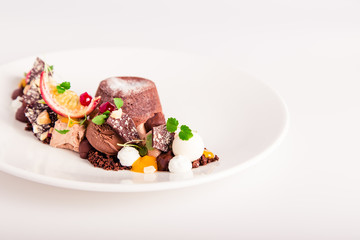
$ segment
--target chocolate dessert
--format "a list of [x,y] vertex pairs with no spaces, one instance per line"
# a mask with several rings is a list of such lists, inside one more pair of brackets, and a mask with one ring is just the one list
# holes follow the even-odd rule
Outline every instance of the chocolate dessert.
[[121,147],[116,144],[125,142],[122,139],[109,125],[105,123],[101,125],[98,125],[92,122],[90,122],[87,128],[86,135],[86,137],[90,144],[97,150],[102,153],[109,155],[116,155],[121,148]]
[[71,150],[76,152],[80,152],[79,151],[80,144],[83,139],[85,135],[85,130],[86,130],[84,125],[76,124],[73,125],[66,134],[61,134],[60,132],[67,129],[68,124],[63,122],[59,120],[55,122],[55,126],[53,127],[59,131],[53,131],[50,143],[50,146],[58,148],[62,148]]
[[33,67],[12,94],[12,107],[16,110],[15,118],[27,124],[25,129],[33,132],[36,137],[43,142],[53,147],[71,150],[79,154],[80,158],[87,159],[93,166],[108,170],[129,170],[142,173],[153,173],[157,171],[169,171],[176,174],[186,173],[197,167],[219,160],[218,156],[207,150],[200,135],[185,125],[180,125],[177,119],[173,118],[166,119],[163,112],[155,83],[150,80],[138,77],[111,77],[100,82],[94,99],[86,91],[79,96],[71,90],[70,82],[55,83],[53,68],[37,57]]
[[160,102],[157,90],[155,84],[151,81],[147,79],[138,77],[111,77],[100,82],[99,86],[96,93],[96,96],[101,96],[101,100],[100,104],[106,102],[113,103],[113,98],[120,98],[124,101],[124,105],[122,108],[123,112],[127,113],[131,117],[137,127],[140,123],[145,123],[148,119],[154,116],[154,114],[162,112],[162,108]]

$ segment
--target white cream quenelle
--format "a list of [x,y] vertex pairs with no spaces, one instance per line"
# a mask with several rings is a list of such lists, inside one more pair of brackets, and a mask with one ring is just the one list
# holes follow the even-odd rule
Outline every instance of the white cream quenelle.
[[192,137],[188,140],[181,140],[177,134],[174,139],[172,146],[172,149],[175,156],[178,155],[182,155],[187,157],[190,161],[194,161],[200,158],[202,155],[204,151],[205,146],[203,141],[199,134],[195,132],[193,132],[193,137]]

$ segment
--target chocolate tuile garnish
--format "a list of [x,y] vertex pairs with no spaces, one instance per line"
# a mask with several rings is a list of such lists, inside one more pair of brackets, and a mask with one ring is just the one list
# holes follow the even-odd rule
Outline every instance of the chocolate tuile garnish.
[[160,150],[164,152],[166,152],[168,151],[173,140],[175,134],[173,133],[168,132],[165,124],[155,127],[153,127],[152,134],[152,147]]
[[125,141],[123,142],[128,142],[136,140],[139,140],[140,138],[135,125],[133,121],[129,116],[128,114],[124,113],[122,113],[121,118],[116,118],[116,119],[110,116],[107,120],[106,123],[111,126],[116,133]]
[[29,78],[29,82],[38,78],[44,70],[45,66],[45,62],[38,57],[37,57],[34,63],[33,67],[30,71]]

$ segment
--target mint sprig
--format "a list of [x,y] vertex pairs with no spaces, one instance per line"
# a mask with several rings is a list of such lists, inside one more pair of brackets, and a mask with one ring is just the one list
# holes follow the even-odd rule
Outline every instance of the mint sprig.
[[110,111],[108,111],[104,112],[104,113],[97,116],[92,119],[92,122],[98,125],[102,125],[110,115]]
[[[188,126],[184,125],[183,125],[180,127],[179,138],[182,140],[186,141],[193,137],[193,135],[192,131]],[[166,125],[167,131],[171,133],[176,132],[178,128],[179,123],[177,119],[175,118],[168,118]]]
[[84,120],[83,118],[80,122],[80,125],[82,125],[86,122],[87,118],[87,116],[85,113]]
[[49,66],[48,65],[47,70],[48,72],[52,72],[54,67],[53,66],[53,65]]
[[65,129],[66,130],[61,130],[55,129],[58,133],[63,134],[65,134],[69,132],[71,130]]
[[[136,145],[135,142],[142,142],[145,140],[132,140],[134,141],[130,141],[123,144],[118,143],[117,145],[123,147],[132,147],[136,149],[139,153],[140,156],[142,157],[148,154],[148,150],[147,146],[140,145]],[[149,150],[151,150],[150,148]]]

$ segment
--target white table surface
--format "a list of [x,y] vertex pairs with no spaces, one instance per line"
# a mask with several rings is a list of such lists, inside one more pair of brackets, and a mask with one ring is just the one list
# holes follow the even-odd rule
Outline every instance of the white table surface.
[[288,104],[291,120],[290,130],[282,145],[267,159],[254,166],[226,179],[198,186],[176,190],[146,193],[99,193],[70,190],[34,183],[0,172],[0,239],[191,239],[360,239],[360,111],[360,1],[119,1],[65,1],[2,1],[0,3],[0,64],[38,53],[87,47],[124,46],[157,48],[182,51],[204,55],[230,62],[241,70],[262,80],[276,89]]

